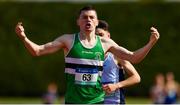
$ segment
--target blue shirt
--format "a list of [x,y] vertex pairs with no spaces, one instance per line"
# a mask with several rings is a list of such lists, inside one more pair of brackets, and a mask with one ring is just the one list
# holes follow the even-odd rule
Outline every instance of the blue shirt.
[[[101,80],[102,84],[117,83],[120,81],[124,80],[124,72],[121,67],[118,66],[118,64],[116,64],[113,54],[109,53],[108,54],[105,60],[104,61],[103,67],[103,71]],[[114,92],[109,95],[106,95],[104,101],[105,104],[125,104],[125,102],[124,89],[122,88],[120,89],[118,89]]]
[[163,104],[175,104],[177,101],[177,95],[176,91],[172,90],[170,92],[169,90],[165,99],[165,103]]

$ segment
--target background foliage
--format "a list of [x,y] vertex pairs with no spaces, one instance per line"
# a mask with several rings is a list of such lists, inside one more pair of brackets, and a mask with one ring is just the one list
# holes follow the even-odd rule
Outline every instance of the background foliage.
[[[64,69],[64,56],[62,51],[57,52],[57,53],[40,57],[32,57],[25,48],[23,44],[17,37],[14,31],[15,26],[18,21],[22,21],[27,35],[29,39],[38,44],[43,44],[53,40],[62,34],[78,32],[79,30],[76,24],[77,13],[79,9],[88,4],[84,3],[64,3],[62,2],[42,3],[12,2],[0,2],[0,77],[0,96],[38,96],[45,92],[48,83],[52,82],[56,82],[58,86],[58,90],[59,94],[64,94],[65,90]],[[161,35],[161,37],[157,44],[140,64],[136,64],[135,67],[140,74],[142,79],[140,84],[127,89],[127,94],[130,95],[148,96],[149,90],[153,83],[154,75],[159,72],[165,73],[169,71],[173,71],[177,81],[180,81],[180,77],[177,76],[180,74],[179,68],[180,38],[179,34],[180,30],[180,4],[176,3],[156,2],[157,3],[145,2],[120,3],[117,2],[113,3],[91,3],[97,10],[99,18],[105,20],[109,23],[112,39],[116,41],[120,45],[130,50],[134,51],[143,46],[148,42],[150,35],[150,27],[152,26],[157,27]]]

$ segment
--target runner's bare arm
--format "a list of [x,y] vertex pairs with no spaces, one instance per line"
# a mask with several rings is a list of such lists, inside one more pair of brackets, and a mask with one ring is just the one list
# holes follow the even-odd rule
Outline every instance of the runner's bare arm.
[[127,60],[134,64],[141,62],[149,52],[151,49],[155,44],[159,38],[159,34],[157,30],[158,29],[156,29],[152,27],[151,26],[151,30],[152,30],[149,42],[143,47],[133,52],[126,49],[116,44],[113,40],[109,39],[102,38],[103,46],[105,50],[106,53],[108,51],[113,53],[113,54],[121,59]]
[[24,42],[25,46],[28,50],[33,56],[39,56],[52,53],[58,51],[58,50],[66,47],[66,42],[64,41],[67,41],[67,37],[66,35],[62,36],[61,36],[55,40],[51,42],[41,45],[39,45],[35,43],[28,39],[26,35],[25,34],[24,29],[22,25],[22,23],[18,23],[16,26],[15,30],[20,39]]
[[121,82],[117,83],[118,87],[119,88],[126,87],[140,82],[141,79],[140,76],[134,67],[131,63],[125,60],[121,60],[119,61],[121,65],[125,71],[128,75],[128,78],[125,80]]
[[126,87],[139,83],[141,79],[138,73],[134,67],[131,63],[125,60],[119,60],[118,63],[119,61],[121,65],[127,74],[128,74],[128,78],[115,84],[108,84],[103,86],[103,91],[104,89],[106,93],[109,94],[116,90],[117,89]]

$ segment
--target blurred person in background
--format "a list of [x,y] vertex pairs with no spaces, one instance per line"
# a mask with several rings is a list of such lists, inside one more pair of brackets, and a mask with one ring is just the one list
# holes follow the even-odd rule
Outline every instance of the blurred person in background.
[[165,104],[176,104],[177,102],[178,94],[179,90],[178,92],[179,86],[179,85],[175,80],[174,73],[172,72],[168,72],[166,75],[166,82],[165,89],[166,93]]
[[157,73],[159,74],[156,74],[154,82],[154,84],[151,89],[150,92],[150,96],[152,100],[153,104],[164,104],[166,95],[165,90],[165,78],[163,74],[161,73]]
[[[103,88],[106,93],[104,101],[105,104],[125,104],[125,98],[124,91],[124,87],[126,87],[140,82],[140,77],[136,70],[131,63],[125,60],[119,59],[112,54],[113,53],[108,52],[105,56],[105,58],[103,66],[103,71],[101,79],[102,85],[103,83]],[[110,38],[110,34],[108,30],[108,24],[106,21],[100,20],[99,19],[99,23],[97,27],[96,28],[96,34],[102,37],[109,38]],[[124,76],[125,71],[127,73],[129,77],[126,80]]]
[[156,28],[151,28],[152,32],[151,31],[151,36],[149,41],[144,47],[133,52],[126,49],[118,45],[112,40],[109,38],[105,38],[97,36],[96,37],[95,30],[98,23],[98,18],[96,10],[90,6],[87,6],[82,8],[79,12],[77,20],[77,24],[80,29],[79,33],[71,34],[66,34],[62,35],[53,41],[42,45],[39,45],[29,40],[25,33],[24,28],[21,23],[17,23],[15,30],[18,36],[22,41],[30,53],[34,56],[40,56],[53,53],[63,49],[65,57],[65,72],[66,76],[67,88],[65,96],[65,103],[70,104],[92,104],[103,103],[104,97],[104,93],[100,81],[100,76],[98,72],[102,71],[102,66],[104,59],[104,55],[108,52],[112,53],[119,58],[127,60],[133,63],[138,63],[143,60],[148,53],[158,40],[160,36]]
[[56,100],[58,95],[57,94],[57,85],[56,84],[52,82],[53,83],[48,84],[47,91],[43,96],[43,103],[46,104],[54,104]]

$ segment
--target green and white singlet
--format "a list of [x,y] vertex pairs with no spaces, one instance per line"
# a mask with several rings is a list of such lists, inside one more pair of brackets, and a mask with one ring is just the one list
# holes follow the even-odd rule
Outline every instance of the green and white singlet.
[[69,52],[65,58],[65,69],[67,86],[66,89],[67,87],[65,98],[65,103],[85,104],[90,104],[102,102],[104,99],[104,95],[105,95],[102,89],[102,86],[100,82],[101,78],[101,74],[103,67],[102,69],[104,58],[104,53],[99,36],[96,36],[96,44],[91,48],[84,47],[79,38],[79,34],[75,34],[74,37],[74,41],[72,45],[72,47]]

